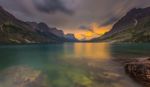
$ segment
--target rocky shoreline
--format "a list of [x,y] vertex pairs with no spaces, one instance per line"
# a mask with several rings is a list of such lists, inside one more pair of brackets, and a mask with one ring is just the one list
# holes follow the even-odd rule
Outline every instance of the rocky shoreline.
[[134,61],[130,62],[125,65],[125,72],[134,80],[140,84],[145,87],[150,87],[150,58],[139,58],[141,59],[137,59]]

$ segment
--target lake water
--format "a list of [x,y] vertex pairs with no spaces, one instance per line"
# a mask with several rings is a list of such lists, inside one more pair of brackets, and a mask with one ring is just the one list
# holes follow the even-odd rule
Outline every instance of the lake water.
[[[65,44],[61,44],[39,45],[4,45],[0,46],[0,71],[2,72],[8,68],[10,67],[17,66],[27,66],[40,71],[45,74],[46,78],[47,76],[48,87],[140,87],[137,83],[133,81],[124,73],[124,69],[123,67],[126,62],[126,61],[131,60],[135,58],[142,58],[149,57],[150,48],[150,44],[144,43],[146,44],[118,44],[98,43],[63,43]],[[4,87],[0,81],[0,87]]]

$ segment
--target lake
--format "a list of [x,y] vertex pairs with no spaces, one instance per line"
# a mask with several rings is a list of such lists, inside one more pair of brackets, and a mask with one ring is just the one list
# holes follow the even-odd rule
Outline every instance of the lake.
[[[143,58],[148,57],[150,56],[149,51],[150,53],[150,44],[147,43],[143,44],[120,44],[98,43],[63,43],[65,44],[61,44],[31,45],[1,45],[0,48],[0,72],[2,73],[6,71],[8,72],[13,72],[11,71],[7,71],[10,67],[22,66],[26,66],[41,72],[44,74],[47,79],[45,80],[44,80],[48,86],[49,87],[140,87],[140,85],[135,82],[126,75],[124,71],[124,66],[127,61],[134,60],[134,58]],[[2,80],[1,78],[5,79],[4,78],[1,74],[0,77],[0,87],[7,87],[5,83],[13,84],[8,80]],[[26,72],[28,71],[23,71]],[[6,75],[5,78],[7,77]]]

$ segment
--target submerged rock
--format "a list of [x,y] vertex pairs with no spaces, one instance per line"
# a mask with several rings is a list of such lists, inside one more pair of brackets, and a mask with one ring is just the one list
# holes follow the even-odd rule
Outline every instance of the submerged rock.
[[133,62],[131,62],[125,65],[125,70],[127,74],[139,83],[145,86],[146,87],[150,87],[150,59],[148,58],[146,59],[144,59],[140,60],[140,59]]
[[48,87],[46,76],[40,71],[32,69],[32,68],[25,66],[14,66],[16,67],[11,67],[5,70],[0,73],[0,87]]

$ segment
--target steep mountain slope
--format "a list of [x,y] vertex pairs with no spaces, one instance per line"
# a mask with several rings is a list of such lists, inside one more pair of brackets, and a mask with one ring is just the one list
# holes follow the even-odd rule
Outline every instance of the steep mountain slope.
[[[6,11],[1,7],[0,8],[0,43],[4,44],[7,43],[21,43],[19,44],[24,43],[22,44],[27,43],[49,43],[58,42],[62,42],[65,40],[56,35],[50,32],[47,32],[43,29],[45,28],[40,27],[40,24],[36,26],[34,26],[28,22],[24,22],[20,20],[19,20],[12,15]],[[34,27],[39,27],[38,29],[34,29]],[[47,26],[46,23],[45,25]]]
[[32,26],[34,31],[39,31],[48,32],[53,34],[59,37],[64,37],[64,32],[61,30],[56,29],[58,28],[52,28],[47,25],[47,24],[40,22],[42,23],[31,22],[27,22],[28,24]]
[[150,40],[150,7],[146,8],[135,9],[135,8],[130,11],[114,25],[111,31],[108,32],[101,37],[93,39],[92,41],[101,41],[122,42],[149,42]]
[[[28,22],[28,24],[32,26],[33,31],[34,31],[43,36],[50,37],[52,39],[53,39],[61,41],[66,41],[66,39],[64,37],[64,32],[61,30],[56,29],[58,28],[52,28],[50,27],[46,24],[41,22],[41,23],[32,22]],[[53,36],[53,37],[52,38],[52,36]]]

